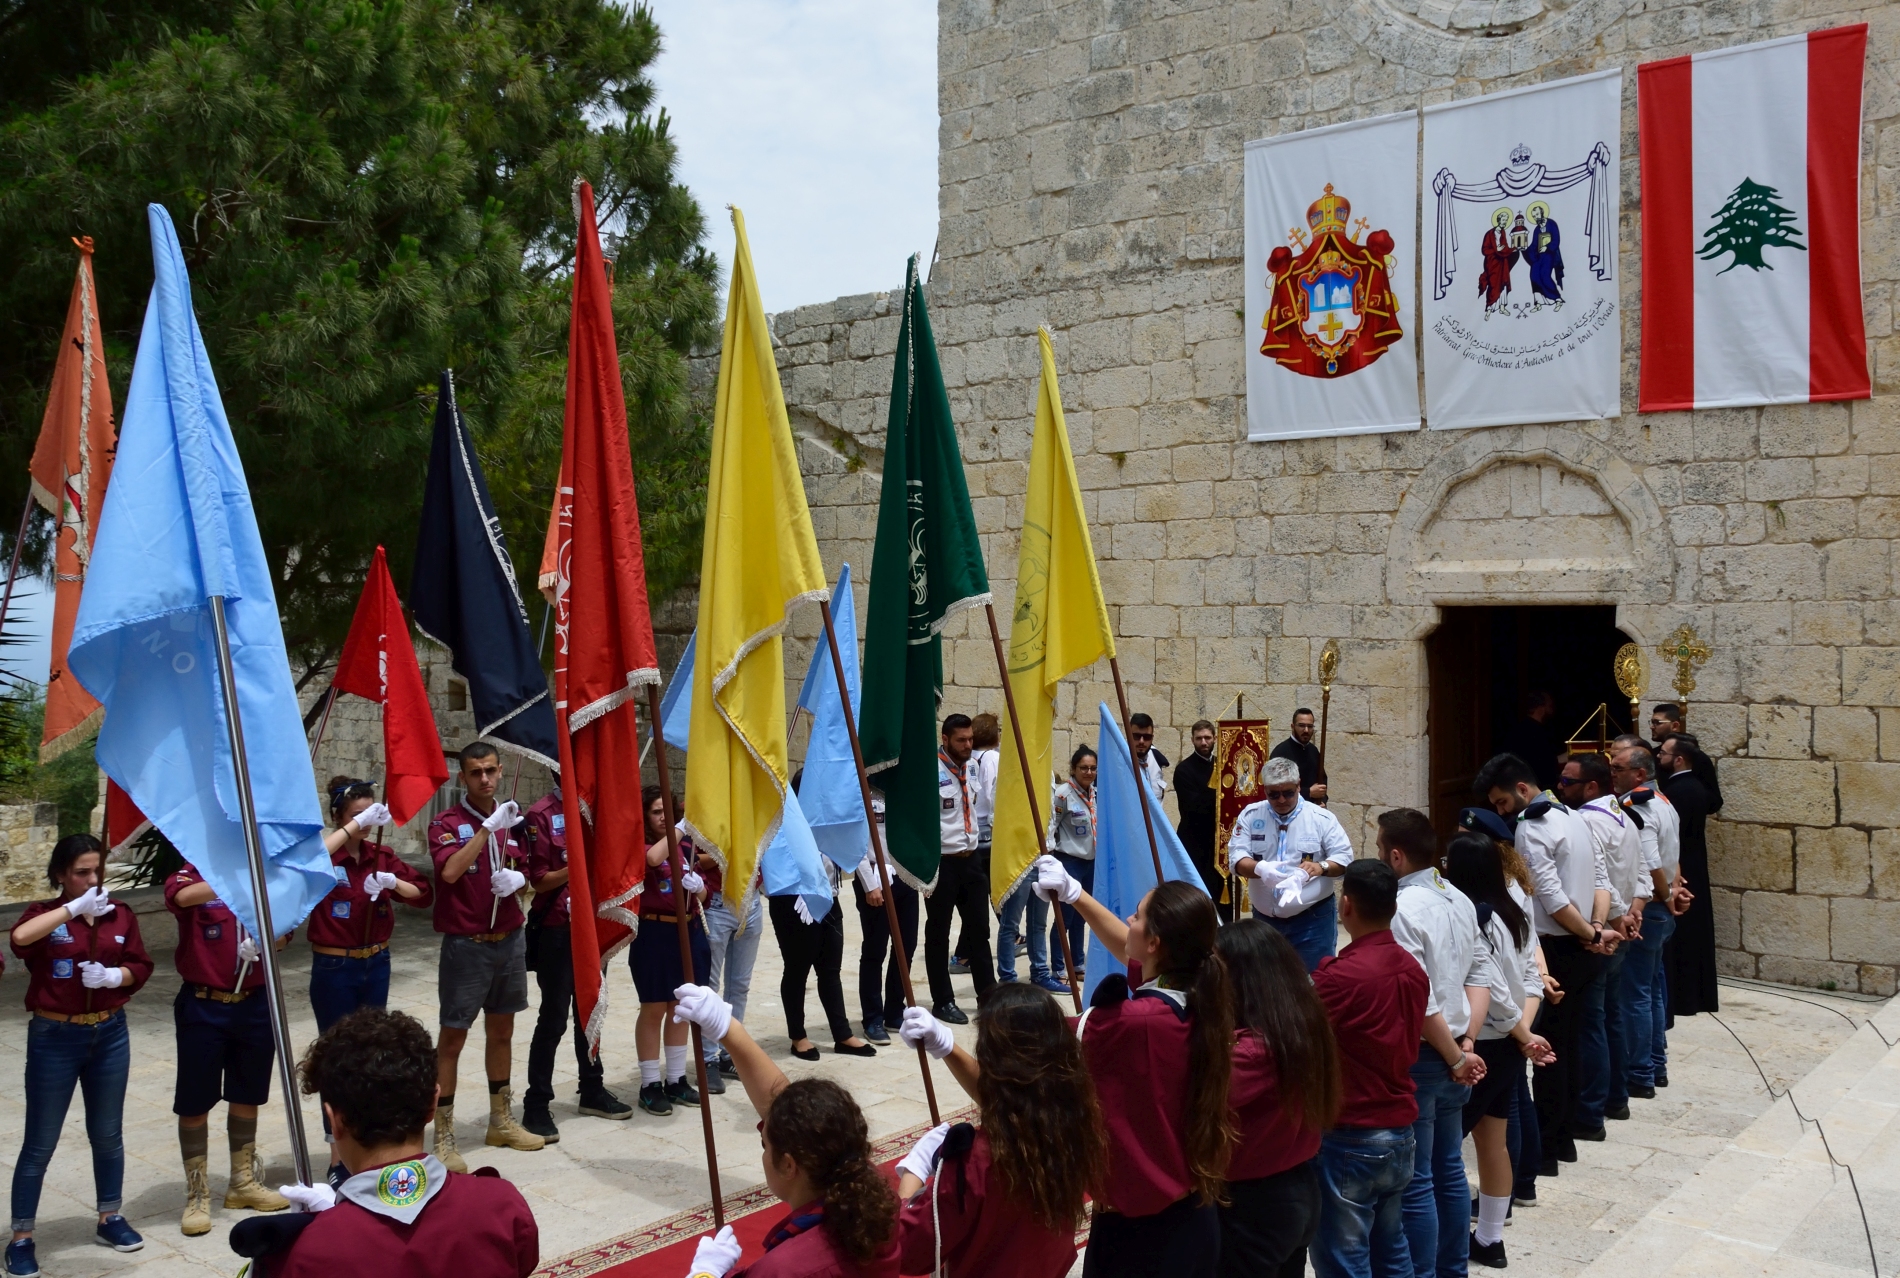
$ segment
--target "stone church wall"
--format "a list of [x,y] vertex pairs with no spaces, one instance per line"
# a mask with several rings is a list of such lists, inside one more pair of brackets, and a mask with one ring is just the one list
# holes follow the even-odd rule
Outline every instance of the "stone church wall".
[[[1671,695],[1656,645],[1687,621],[1714,647],[1693,699],[1692,726],[1720,761],[1727,807],[1710,829],[1714,901],[1724,969],[1738,975],[1892,994],[1900,951],[1900,614],[1894,599],[1900,512],[1900,347],[1892,322],[1900,190],[1900,6],[1730,0],[1688,4],[1539,0],[941,0],[939,51],[941,234],[929,298],[1001,616],[1007,624],[1037,380],[1036,325],[1051,328],[1073,447],[1133,705],[1156,716],[1160,748],[1178,758],[1189,722],[1220,715],[1237,694],[1282,727],[1295,704],[1317,704],[1316,657],[1328,637],[1342,644],[1328,755],[1336,807],[1363,851],[1377,810],[1428,801],[1425,638],[1454,604],[1614,603],[1618,626],[1651,651],[1649,701]],[[1618,66],[1625,68],[1621,238],[1625,414],[1616,420],[1263,443],[1245,442],[1241,151],[1246,140]],[[1634,412],[1641,301],[1635,65],[1643,61],[1862,20],[1871,24],[1863,148],[1863,288],[1876,398],[1855,404],[1641,415]],[[776,315],[780,361],[824,558],[868,574],[898,299],[874,293]],[[947,709],[1002,709],[990,640],[979,612],[947,630]],[[1094,734],[1094,705],[1114,698],[1104,667],[1069,682],[1058,706],[1058,752]],[[790,645],[795,673],[810,646]]]

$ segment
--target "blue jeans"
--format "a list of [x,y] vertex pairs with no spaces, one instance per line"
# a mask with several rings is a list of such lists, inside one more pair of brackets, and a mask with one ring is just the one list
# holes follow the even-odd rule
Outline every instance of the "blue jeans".
[[1662,902],[1652,902],[1643,913],[1642,938],[1625,946],[1629,951],[1623,970],[1621,997],[1625,1056],[1624,1085],[1653,1086],[1656,1070],[1665,1059],[1667,1003],[1662,956],[1664,944],[1675,930],[1676,918]]
[[[723,892],[708,897],[703,916],[711,953],[708,985],[732,1006],[734,1018],[743,1021],[753,972],[764,927],[764,896],[755,893],[743,933],[739,928],[739,918]],[[705,1035],[702,1050],[703,1058],[709,1062],[717,1060],[721,1050],[717,1041]]]
[[1034,982],[1050,977],[1048,903],[1033,893],[1030,879],[1025,879],[1005,900],[999,915],[997,946],[998,980],[1013,982],[1016,978],[1016,956],[1019,946],[1026,942],[1029,958],[1030,980]]
[[84,1026],[33,1016],[28,1021],[24,1088],[26,1105],[23,1142],[14,1172],[11,1193],[12,1230],[24,1233],[33,1230],[44,1177],[57,1145],[76,1083],[82,1090],[87,1132],[92,1154],[97,1210],[106,1214],[121,1210],[124,1152],[122,1117],[131,1055],[127,1019],[122,1011],[97,1025]]
[[1411,1178],[1403,1194],[1403,1221],[1414,1270],[1422,1278],[1435,1273],[1440,1278],[1456,1278],[1467,1273],[1470,1211],[1470,1196],[1462,1155],[1464,1107],[1472,1089],[1455,1082],[1437,1050],[1425,1043],[1411,1070],[1420,1114],[1413,1127],[1416,1154]]
[[373,956],[355,959],[339,955],[313,954],[309,993],[319,1035],[344,1016],[363,1007],[385,1008],[387,1003],[391,968],[390,951],[386,948]]
[[[1050,928],[1048,946],[1051,962],[1058,961],[1062,952],[1058,932],[1065,925],[1076,965],[1085,968],[1087,961],[1084,942],[1085,926],[1079,913],[1071,905],[1063,905],[1057,918]],[[1093,893],[1094,859],[1083,860],[1059,854],[1058,859],[1066,871],[1079,882],[1084,891]]]
[[1281,933],[1298,953],[1309,973],[1316,969],[1321,959],[1336,955],[1338,929],[1336,896],[1330,895],[1291,918],[1269,917],[1256,911],[1257,916]]
[[1308,1256],[1318,1278],[1412,1278],[1413,1269],[1403,1224],[1401,1198],[1412,1176],[1415,1141],[1412,1129],[1341,1128],[1326,1133],[1316,1160],[1321,1189],[1319,1225]]
[[1622,945],[1606,960],[1602,976],[1584,990],[1585,1014],[1579,1044],[1581,1080],[1574,1123],[1576,1130],[1593,1130],[1604,1126],[1606,1109],[1627,1106],[1628,1096],[1624,1079],[1625,1055],[1621,1009],[1622,970],[1627,960],[1627,946]]

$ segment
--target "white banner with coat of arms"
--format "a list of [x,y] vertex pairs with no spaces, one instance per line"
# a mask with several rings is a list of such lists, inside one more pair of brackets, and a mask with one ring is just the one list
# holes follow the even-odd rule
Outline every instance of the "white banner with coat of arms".
[[1246,143],[1244,165],[1246,376],[1249,439],[1265,440],[1417,429],[1420,415],[1415,339],[1415,306],[1418,115],[1410,111]]
[[1427,421],[1439,429],[1616,417],[1620,413],[1619,202],[1621,70],[1611,71],[1424,108],[1425,284],[1423,328]]

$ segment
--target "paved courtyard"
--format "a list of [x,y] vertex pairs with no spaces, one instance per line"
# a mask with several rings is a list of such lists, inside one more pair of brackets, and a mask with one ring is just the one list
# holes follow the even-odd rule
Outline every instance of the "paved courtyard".
[[[1706,1015],[1681,1022],[1672,1036],[1671,1086],[1651,1102],[1635,1101],[1632,1121],[1611,1124],[1607,1143],[1583,1146],[1583,1159],[1541,1188],[1538,1207],[1519,1211],[1505,1236],[1515,1270],[1536,1275],[1577,1275],[1619,1245],[1638,1245],[1708,1171],[1733,1162],[1737,1140],[1753,1139],[1756,1171],[1798,1146],[1801,1132],[1784,1099],[1776,1107],[1795,1130],[1777,1146],[1756,1128],[1778,1121],[1745,1043],[1779,1091],[1808,1077],[1847,1043],[1875,1042],[1857,1029],[1881,1004],[1803,991],[1725,984],[1723,1026]],[[235,1216],[220,1205],[226,1167],[221,1118],[214,1116],[211,1163],[215,1228],[208,1236],[187,1240],[176,1228],[184,1194],[171,1105],[174,1054],[169,1004],[179,985],[170,963],[175,930],[163,909],[141,918],[159,973],[131,1005],[134,1062],[126,1113],[126,1215],[148,1240],[144,1252],[122,1257],[91,1245],[92,1193],[80,1110],[76,1102],[46,1185],[37,1237],[43,1270],[56,1278],[137,1274],[142,1278],[232,1273],[237,1264],[226,1237]],[[576,1115],[572,1050],[563,1049],[557,1073],[559,1143],[535,1154],[485,1148],[478,1104],[466,1103],[459,1133],[472,1166],[490,1162],[521,1188],[540,1222],[544,1263],[707,1201],[700,1119],[694,1110],[615,1123]],[[768,930],[755,977],[748,1023],[789,1074],[832,1076],[854,1089],[878,1138],[927,1119],[915,1055],[886,1049],[875,1060],[827,1055],[811,1065],[790,1059],[778,986],[781,964]],[[1870,1271],[1852,1200],[1831,1191],[1837,1171],[1801,1210],[1814,1222],[1803,1235],[1790,1220],[1788,1245],[1822,1251],[1838,1273]],[[395,941],[391,1004],[434,1025],[436,944],[426,913],[404,911]],[[761,1182],[755,1120],[737,1085],[713,1102],[722,1180],[729,1193]],[[1881,1101],[1854,1122],[1864,1192],[1886,1171],[1888,1221],[1900,1214],[1893,1105]],[[603,1051],[609,1085],[629,1100],[638,1087],[632,1035],[635,1000],[626,968],[617,965],[610,982],[612,1009]],[[0,1080],[20,1079],[24,1049],[23,973],[15,963],[0,981]],[[294,1038],[301,1046],[315,1033],[306,995],[310,951],[300,939],[284,953]],[[10,1176],[24,1110],[18,1085],[0,1086],[0,1173]],[[273,1185],[290,1177],[282,1109],[275,1096],[259,1124]],[[856,1017],[857,920],[847,909],[846,1001]],[[524,1091],[531,1011],[522,1018],[515,1039],[514,1086]],[[460,1094],[475,1102],[482,1094],[478,1054],[465,1053]],[[966,1103],[944,1070],[936,1070],[936,1086],[946,1112]],[[320,1125],[314,1102],[304,1103],[305,1125],[321,1157]],[[1900,1084],[1900,1059],[1870,1076]],[[1889,1225],[1883,1267],[1900,1268]],[[809,1024],[822,1025],[814,989],[806,998]],[[1887,1016],[1887,1036],[1900,1038],[1900,1017]],[[1748,1172],[1729,1167],[1727,1185]],[[1696,1272],[1744,1272],[1721,1265]]]

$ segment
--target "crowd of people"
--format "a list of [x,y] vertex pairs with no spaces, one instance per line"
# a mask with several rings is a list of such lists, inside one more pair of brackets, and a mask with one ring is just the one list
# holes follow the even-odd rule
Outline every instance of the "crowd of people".
[[[638,995],[636,1105],[618,1099],[575,1022],[579,1113],[613,1121],[707,1103],[688,1072],[691,1025],[701,1029],[708,1091],[738,1082],[760,1117],[766,1185],[789,1207],[749,1278],[916,1274],[1066,1274],[1086,1223],[1085,1274],[1279,1275],[1447,1277],[1505,1264],[1504,1221],[1613,1122],[1666,1086],[1670,1016],[1716,1006],[1704,823],[1721,802],[1714,765],[1666,704],[1651,729],[1563,759],[1546,789],[1540,759],[1501,753],[1482,766],[1452,839],[1412,808],[1378,815],[1375,855],[1357,856],[1328,799],[1308,710],[1263,769],[1264,796],[1235,817],[1225,860],[1248,887],[1252,918],[1231,917],[1240,893],[1162,882],[1124,920],[1093,898],[1097,756],[1080,746],[1051,797],[1045,853],[1002,906],[992,952],[988,879],[999,726],[993,716],[945,718],[939,760],[943,869],[923,891],[867,858],[852,877],[862,936],[857,1027],[843,996],[843,874],[821,918],[803,897],[750,898],[744,926],[712,858],[675,847],[658,787],[644,792],[648,865],[629,962]],[[318,1037],[299,1062],[300,1087],[321,1104],[329,1167],[317,1186],[264,1186],[256,1132],[276,1061],[259,944],[229,907],[189,864],[163,887],[178,929],[175,1092],[187,1236],[211,1230],[210,1113],[224,1103],[230,1156],[223,1207],[258,1213],[232,1234],[275,1275],[398,1264],[419,1274],[530,1274],[539,1240],[525,1200],[488,1168],[470,1175],[454,1126],[460,1055],[479,1014],[489,1101],[485,1144],[531,1152],[555,1141],[553,1065],[574,1014],[565,841],[558,791],[523,810],[501,798],[497,751],[478,741],[460,751],[461,798],[428,825],[429,874],[375,838],[391,817],[369,781],[339,776],[329,788],[334,889],[305,924]],[[75,834],[56,845],[46,872],[56,895],[23,911],[9,940],[29,972],[25,1136],[13,1177],[8,1276],[31,1278],[40,1189],[77,1085],[93,1159],[100,1244],[135,1252],[143,1241],[122,1213],[122,1113],[132,1050],[123,1008],[154,972],[135,913],[106,892],[99,840]],[[744,1026],[747,997],[766,916],[784,959],[781,993],[794,1057],[819,1058],[804,1022],[805,987],[814,975],[835,1053],[865,1056],[897,1039],[943,1063],[977,1106],[977,1123],[934,1128],[887,1178],[872,1161],[866,1119],[847,1088],[821,1078],[790,1082]],[[429,909],[440,941],[437,1034],[386,1006],[397,908]],[[1183,844],[1214,886],[1213,724],[1197,723],[1174,774]],[[533,971],[540,991],[521,1118],[514,1116],[511,1043]],[[1078,1018],[1055,999],[1082,979],[1085,931],[1115,960]],[[1156,800],[1170,788],[1151,719],[1132,716],[1129,745]],[[702,1240],[692,1273],[725,1278],[741,1256],[730,1230]],[[975,986],[975,1051],[958,1046],[957,971]],[[922,925],[929,999],[907,1006],[905,979]],[[1477,1194],[1466,1184],[1464,1138],[1476,1147]]]

